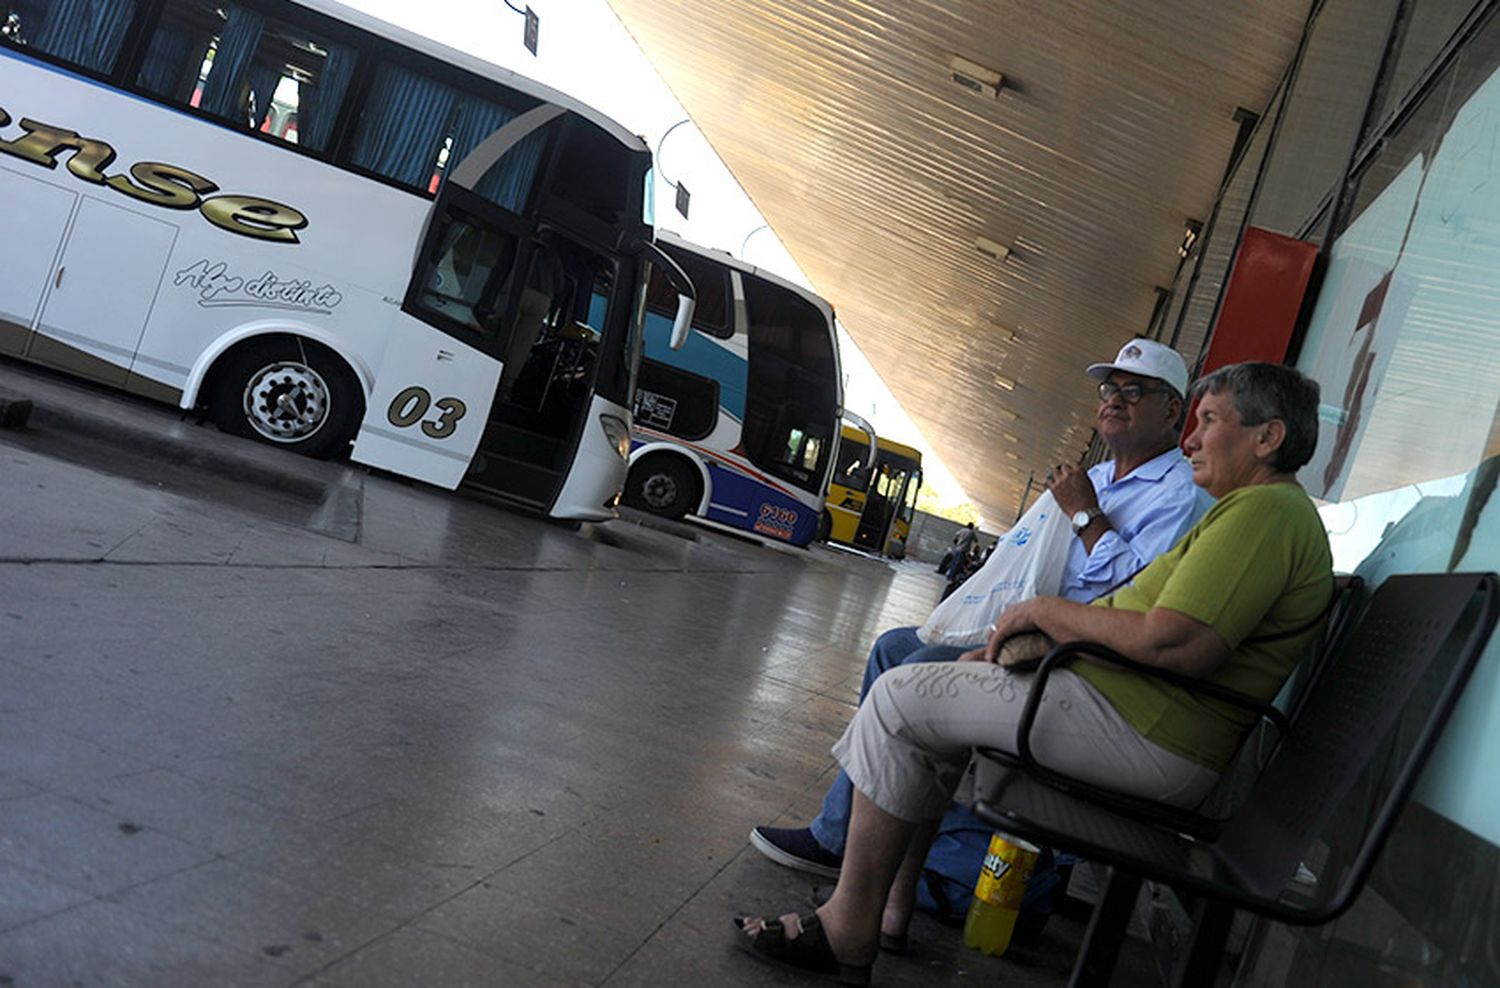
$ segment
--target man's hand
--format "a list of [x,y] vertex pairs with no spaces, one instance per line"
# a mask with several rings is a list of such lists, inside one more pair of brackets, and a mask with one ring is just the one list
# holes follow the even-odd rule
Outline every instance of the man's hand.
[[1100,507],[1095,489],[1085,470],[1075,465],[1064,464],[1053,467],[1047,487],[1052,493],[1060,508],[1070,516],[1084,510],[1095,510]]

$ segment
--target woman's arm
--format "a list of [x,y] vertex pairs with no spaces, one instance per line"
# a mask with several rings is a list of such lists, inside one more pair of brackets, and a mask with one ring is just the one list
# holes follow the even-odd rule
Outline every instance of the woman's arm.
[[1145,613],[1080,604],[1058,597],[1039,597],[1008,608],[997,621],[982,654],[985,661],[996,662],[1001,643],[1011,635],[1027,630],[1040,630],[1059,642],[1082,640],[1096,642],[1136,661],[1196,677],[1207,676],[1229,657],[1230,648],[1212,627],[1180,612],[1158,607]]

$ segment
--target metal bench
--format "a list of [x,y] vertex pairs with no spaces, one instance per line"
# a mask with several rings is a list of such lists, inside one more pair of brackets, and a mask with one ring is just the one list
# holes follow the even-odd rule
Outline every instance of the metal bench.
[[[1236,908],[1297,926],[1327,923],[1350,906],[1362,887],[1500,616],[1495,573],[1390,576],[1315,661],[1304,692],[1288,713],[1249,697],[1231,699],[1280,725],[1281,736],[1245,801],[1220,821],[1099,790],[1042,767],[1032,755],[1027,737],[1051,672],[1081,655],[1125,666],[1224,699],[1227,691],[1135,663],[1092,643],[1064,643],[1044,658],[1017,733],[1020,758],[978,751],[974,812],[997,829],[1068,851],[1109,869],[1069,983],[1076,988],[1107,985],[1143,879],[1165,884],[1191,905],[1193,929],[1172,981],[1175,986],[1213,986]],[[1353,812],[1343,806],[1358,782],[1372,803]],[[1310,863],[1313,882],[1296,873]]]

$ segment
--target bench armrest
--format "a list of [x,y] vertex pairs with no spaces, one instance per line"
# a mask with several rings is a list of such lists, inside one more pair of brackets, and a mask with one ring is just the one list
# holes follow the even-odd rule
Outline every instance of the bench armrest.
[[1046,683],[1052,672],[1082,656],[1126,669],[1143,676],[1160,680],[1197,694],[1227,702],[1271,721],[1280,736],[1284,736],[1289,726],[1288,717],[1272,704],[1213,683],[1130,659],[1105,646],[1093,642],[1076,641],[1057,644],[1046,654],[1037,670],[1017,728],[1016,749],[1021,763],[1028,774],[1055,787],[1086,795],[1113,806],[1124,804],[1138,814],[1157,804],[1151,801],[1095,786],[1043,765],[1036,758],[1031,748],[1030,735],[1044,695]]

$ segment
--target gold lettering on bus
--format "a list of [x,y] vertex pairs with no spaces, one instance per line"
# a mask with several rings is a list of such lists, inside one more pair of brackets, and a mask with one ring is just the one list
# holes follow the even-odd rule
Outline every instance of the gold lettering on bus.
[[153,162],[140,162],[130,166],[130,179],[123,175],[116,175],[109,178],[106,183],[109,187],[138,200],[173,209],[193,209],[199,207],[202,195],[217,191],[218,186],[209,180],[190,171],[168,164]]
[[8,153],[51,169],[56,167],[58,154],[69,150],[73,152],[68,161],[69,171],[83,180],[97,184],[105,182],[103,171],[115,158],[115,150],[108,144],[82,137],[73,131],[24,118],[19,122],[26,135],[12,141],[0,141],[0,152]]
[[293,231],[305,227],[308,219],[294,208],[259,198],[233,195],[211,197],[202,203],[201,212],[214,225],[238,234],[270,240],[295,242],[297,238]]
[[[144,161],[131,165],[127,173],[105,175],[105,171],[114,161],[117,153],[109,143],[81,136],[75,131],[22,117],[20,126],[26,134],[11,140],[0,140],[0,154],[8,154],[52,170],[56,168],[59,156],[68,152],[67,167],[74,176],[91,183],[104,185],[134,199],[173,210],[198,209],[208,222],[233,234],[272,242],[299,243],[296,231],[309,225],[306,216],[295,208],[263,198],[241,195],[210,196],[220,188],[215,182],[188,169],[165,163]],[[9,126],[12,117],[0,107],[0,127]]]

